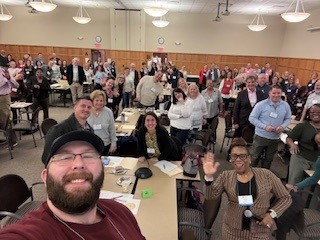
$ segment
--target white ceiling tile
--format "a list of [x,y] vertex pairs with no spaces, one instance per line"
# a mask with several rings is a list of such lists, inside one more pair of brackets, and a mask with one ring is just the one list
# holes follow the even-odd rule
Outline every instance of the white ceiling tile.
[[[83,5],[88,8],[117,8],[140,9],[146,6],[164,6],[173,12],[183,12],[206,13],[216,11],[219,0],[83,0]],[[287,10],[292,1],[293,0],[229,0],[229,10],[231,13],[246,14],[254,14],[261,9],[261,12],[273,15],[277,15]],[[308,11],[315,9],[320,8],[320,0],[303,0],[305,10]],[[52,0],[59,6],[79,6],[81,0]],[[18,5],[25,6],[27,0],[1,0],[2,3],[8,6],[14,6]],[[222,11],[226,8],[224,3],[221,8]],[[227,0],[220,0],[220,2],[225,3]],[[294,5],[290,8],[294,9]],[[39,1],[41,0],[34,0]]]

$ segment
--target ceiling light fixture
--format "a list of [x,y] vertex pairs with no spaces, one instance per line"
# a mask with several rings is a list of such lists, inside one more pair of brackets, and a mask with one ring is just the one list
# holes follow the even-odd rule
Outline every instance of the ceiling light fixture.
[[218,6],[217,15],[215,19],[211,20],[214,21],[219,22],[223,19],[220,18],[220,8],[221,4],[219,1]]
[[[7,21],[11,19],[13,17],[9,11],[6,7],[6,6],[1,3],[0,6],[0,21]],[[3,12],[5,11],[3,10],[6,10],[7,14]]]
[[229,16],[230,14],[229,9],[228,11],[229,4],[229,0],[227,0],[226,3],[226,8],[224,12],[222,12],[222,15]]
[[154,26],[161,28],[163,28],[169,25],[170,22],[166,20],[165,16],[163,16],[158,19],[154,19],[152,22]]
[[[81,4],[78,11],[76,16],[73,17],[74,21],[75,21],[80,24],[86,24],[90,22],[91,20],[91,19],[88,13],[82,5],[82,2]],[[83,11],[86,14],[84,15],[83,16]]]
[[38,11],[43,12],[50,12],[54,10],[57,6],[56,4],[53,4],[51,0],[48,1],[50,2],[46,2],[43,0],[39,1],[35,1],[29,2],[30,6]]
[[144,10],[147,14],[153,17],[161,17],[165,15],[167,12],[168,14],[168,9],[157,7],[145,7]]
[[[303,21],[309,17],[310,15],[310,14],[305,12],[303,2],[302,0],[293,0],[286,12],[281,14],[281,16],[285,21],[290,22],[299,22]],[[296,1],[296,5],[295,10],[294,12],[288,12],[288,11],[295,1]],[[299,8],[301,4],[301,12],[299,12]]]
[[267,25],[265,25],[265,23],[261,14],[257,14],[254,18],[250,25],[248,25],[248,28],[252,31],[261,31],[265,29],[266,27],[267,29]]

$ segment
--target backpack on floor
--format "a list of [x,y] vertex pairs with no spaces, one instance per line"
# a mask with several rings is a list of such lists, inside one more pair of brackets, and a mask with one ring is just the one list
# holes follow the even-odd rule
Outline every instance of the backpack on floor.
[[198,172],[199,168],[199,167],[202,163],[200,156],[196,153],[192,151],[187,151],[189,152],[186,152],[182,160],[181,164],[183,167],[183,175],[195,178]]

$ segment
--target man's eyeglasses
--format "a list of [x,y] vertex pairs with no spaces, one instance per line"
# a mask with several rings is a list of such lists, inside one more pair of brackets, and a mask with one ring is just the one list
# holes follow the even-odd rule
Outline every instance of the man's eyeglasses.
[[236,161],[238,158],[243,161],[247,159],[248,155],[249,154],[230,154],[230,161]]
[[53,162],[58,164],[59,165],[63,166],[72,164],[72,163],[78,155],[81,156],[83,162],[87,164],[91,164],[96,162],[100,160],[100,156],[98,153],[90,152],[84,152],[86,153],[77,154],[69,153],[65,153],[57,154],[53,155],[50,162]]

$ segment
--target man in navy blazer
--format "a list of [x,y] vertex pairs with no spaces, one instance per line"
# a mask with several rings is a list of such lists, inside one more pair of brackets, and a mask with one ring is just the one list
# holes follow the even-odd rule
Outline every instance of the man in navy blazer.
[[72,63],[67,68],[67,79],[70,86],[70,89],[72,97],[73,104],[75,104],[78,98],[82,97],[83,93],[83,82],[87,81],[86,80],[86,77],[82,66],[79,66],[79,58],[75,57],[74,59],[73,57]]
[[250,75],[246,77],[246,89],[238,93],[237,99],[236,99],[234,108],[233,109],[233,120],[235,131],[234,137],[242,137],[242,131],[244,127],[248,126],[252,129],[254,134],[254,126],[250,123],[248,119],[251,112],[256,103],[264,99],[263,92],[256,89],[256,81],[257,79],[255,75]]

